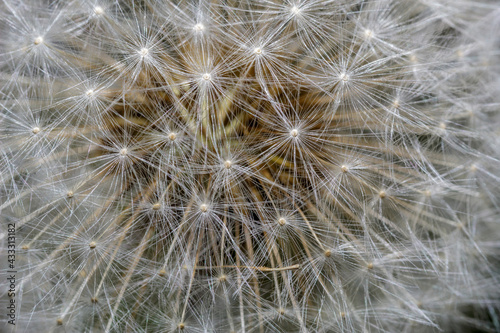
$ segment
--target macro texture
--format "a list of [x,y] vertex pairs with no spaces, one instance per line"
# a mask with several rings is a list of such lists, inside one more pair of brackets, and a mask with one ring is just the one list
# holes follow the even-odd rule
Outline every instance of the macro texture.
[[[500,332],[500,34],[500,1],[489,0],[1,0],[0,5],[0,215],[2,332],[429,332]],[[8,314],[6,304],[15,304],[15,326]],[[15,271],[15,284],[7,279]]]

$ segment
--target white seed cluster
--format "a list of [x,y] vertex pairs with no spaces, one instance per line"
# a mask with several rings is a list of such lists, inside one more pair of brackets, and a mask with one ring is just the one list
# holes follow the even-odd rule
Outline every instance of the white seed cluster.
[[500,2],[492,0],[287,0],[153,0],[71,1],[3,0],[0,4],[0,223],[0,253],[7,253],[11,226],[15,222],[16,254],[16,296],[16,323],[11,332],[319,332],[500,332],[500,34]]

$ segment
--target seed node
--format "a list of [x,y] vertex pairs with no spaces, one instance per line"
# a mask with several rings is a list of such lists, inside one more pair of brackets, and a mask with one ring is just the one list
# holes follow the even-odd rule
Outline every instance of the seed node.
[[94,9],[94,14],[99,16],[100,15],[104,14],[104,9],[100,6],[95,6]]
[[33,42],[35,45],[39,45],[43,43],[44,40],[43,37],[39,36],[40,37],[36,37]]

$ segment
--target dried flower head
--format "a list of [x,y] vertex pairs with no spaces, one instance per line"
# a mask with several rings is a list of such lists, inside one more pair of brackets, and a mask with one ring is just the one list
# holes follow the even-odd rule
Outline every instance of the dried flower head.
[[[7,226],[15,224],[16,269],[15,326],[7,323],[1,329],[22,332],[438,332],[500,331],[500,226],[498,220],[500,212],[500,114],[500,4],[493,0],[223,0],[3,0],[0,4],[0,197],[2,254],[10,249]],[[6,287],[0,295],[6,301]]]

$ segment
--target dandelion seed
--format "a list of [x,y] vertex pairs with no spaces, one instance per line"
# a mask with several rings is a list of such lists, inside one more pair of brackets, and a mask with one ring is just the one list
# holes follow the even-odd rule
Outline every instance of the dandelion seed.
[[72,191],[68,191],[66,195],[68,199],[69,197],[69,199],[73,198],[74,194],[74,192]]
[[98,16],[103,15],[104,13],[104,9],[100,6],[95,6],[94,9],[94,14]]
[[90,97],[91,96],[93,96],[95,92],[93,91],[95,90],[90,89],[88,90],[87,90],[85,94]]
[[62,326],[63,324],[63,319],[59,318],[56,320],[56,322],[58,326]]
[[341,73],[339,76],[339,80],[340,80],[345,83],[349,81],[350,77],[345,73]]
[[174,141],[176,140],[177,136],[177,134],[173,132],[169,133],[168,136],[169,140],[173,142]]
[[290,135],[295,138],[296,137],[299,135],[299,131],[297,129],[293,129],[290,131]]
[[36,45],[39,45],[43,43],[44,42],[44,38],[40,36],[35,38],[33,43]]
[[301,10],[296,6],[294,6],[290,8],[290,11],[295,15],[299,14]]
[[32,133],[36,135],[37,134],[40,132],[40,128],[39,127],[35,127],[32,129]]
[[342,165],[341,167],[341,171],[344,173],[348,172],[349,171],[349,167],[345,165]]
[[374,35],[373,31],[369,29],[365,29],[364,32],[364,37],[369,40],[373,38],[374,36]]
[[261,55],[263,52],[263,50],[259,47],[258,47],[254,49],[254,53],[257,55]]
[[160,209],[161,208],[161,204],[159,203],[155,203],[152,207],[152,209],[156,211]]
[[382,191],[379,192],[379,197],[382,199],[386,197],[386,192],[382,190]]
[[227,169],[231,169],[232,167],[232,161],[228,160],[227,159],[224,163],[224,167]]
[[89,248],[91,249],[95,249],[97,245],[95,241],[91,241],[89,244]]
[[282,226],[286,225],[287,223],[286,219],[284,218],[279,218],[278,220],[278,224]]
[[208,211],[208,205],[204,204],[201,204],[199,208],[202,213],[204,213]]
[[138,53],[139,53],[142,58],[143,56],[143,58],[147,56],[149,52],[149,49],[146,48],[142,48]]
[[204,28],[205,28],[203,24],[200,23],[196,24],[193,28],[196,32],[200,32],[204,30]]
[[178,329],[183,330],[185,329],[185,324],[184,323],[180,323],[177,325]]
[[206,73],[204,74],[203,74],[202,78],[204,79],[202,80],[209,81],[211,80],[211,74],[207,73]]
[[125,156],[128,154],[128,150],[125,146],[124,148],[120,149],[120,155]]

